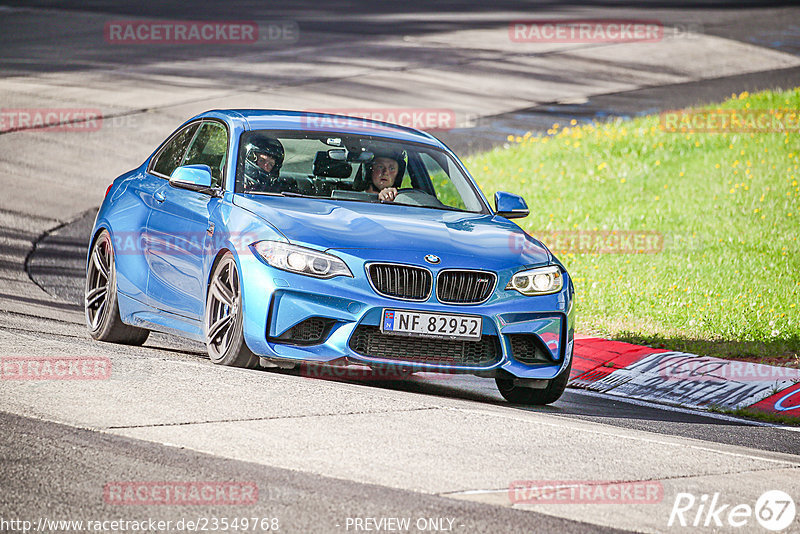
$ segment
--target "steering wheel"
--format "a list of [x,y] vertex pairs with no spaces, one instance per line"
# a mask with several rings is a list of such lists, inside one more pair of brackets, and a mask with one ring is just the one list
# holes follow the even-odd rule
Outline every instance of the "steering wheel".
[[397,194],[394,200],[396,202],[400,201],[400,203],[415,206],[434,207],[438,207],[443,205],[436,197],[422,190],[413,188],[403,188],[398,190]]

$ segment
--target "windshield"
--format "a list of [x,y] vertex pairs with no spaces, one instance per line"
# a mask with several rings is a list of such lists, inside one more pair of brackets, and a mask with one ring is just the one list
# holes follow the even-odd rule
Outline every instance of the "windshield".
[[[449,155],[437,148],[372,137],[362,137],[339,133],[257,130],[244,133],[240,140],[235,189],[237,193],[316,197],[347,201],[380,202],[390,197],[392,203],[419,207],[480,213],[486,210],[473,185]],[[391,194],[378,196],[384,190]]]

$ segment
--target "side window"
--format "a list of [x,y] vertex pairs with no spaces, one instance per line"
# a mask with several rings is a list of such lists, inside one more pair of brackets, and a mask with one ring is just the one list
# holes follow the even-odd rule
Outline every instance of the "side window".
[[180,165],[207,164],[211,169],[213,179],[212,186],[219,187],[222,183],[223,170],[226,162],[227,150],[227,132],[224,126],[216,122],[204,122],[193,141]]
[[179,166],[186,150],[193,137],[199,124],[195,123],[187,127],[172,138],[157,157],[157,159],[151,167],[152,171],[167,177]]
[[437,198],[441,202],[447,206],[464,210],[466,207],[456,186],[451,180],[447,171],[429,154],[421,152],[420,158],[428,173],[435,190]]

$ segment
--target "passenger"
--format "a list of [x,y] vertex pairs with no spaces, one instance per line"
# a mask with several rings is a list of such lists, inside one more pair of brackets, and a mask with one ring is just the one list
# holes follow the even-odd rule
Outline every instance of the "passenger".
[[293,180],[281,179],[279,175],[284,159],[284,150],[282,144],[276,139],[255,133],[245,144],[244,171],[244,192],[297,192],[297,185]]
[[398,193],[398,189],[402,181],[405,164],[401,153],[391,153],[385,154],[376,154],[372,161],[366,167],[367,175],[370,179],[365,192],[377,193],[380,201],[393,201]]

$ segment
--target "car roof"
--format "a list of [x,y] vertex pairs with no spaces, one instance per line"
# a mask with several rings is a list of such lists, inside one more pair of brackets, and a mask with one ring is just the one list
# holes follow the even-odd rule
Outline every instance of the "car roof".
[[258,130],[262,129],[279,130],[295,130],[321,132],[332,132],[357,135],[383,137],[397,140],[413,142],[445,148],[440,141],[428,133],[408,127],[357,117],[324,113],[260,109],[225,109],[208,111],[199,115],[192,120],[210,116],[227,119],[230,123],[236,123],[245,130]]

